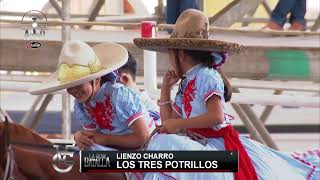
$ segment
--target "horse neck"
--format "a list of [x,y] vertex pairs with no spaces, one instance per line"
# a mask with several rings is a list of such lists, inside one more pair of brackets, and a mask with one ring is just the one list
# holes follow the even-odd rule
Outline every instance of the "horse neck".
[[34,130],[29,129],[17,124],[10,124],[10,139],[13,141],[21,141],[30,143],[45,144],[52,144],[48,140],[42,137],[38,134],[33,131]]
[[[1,136],[9,135],[7,136],[11,138],[9,139],[12,141],[22,141],[31,143],[46,144],[50,144],[50,141],[49,141],[33,131],[33,130],[24,127],[24,126],[14,123],[9,123],[8,126],[9,126],[7,130],[7,128],[5,128],[5,123],[0,123],[0,132],[4,132]],[[0,137],[2,141],[3,138],[8,139],[4,137]],[[6,145],[1,143],[1,145]],[[6,133],[5,131],[9,130]]]

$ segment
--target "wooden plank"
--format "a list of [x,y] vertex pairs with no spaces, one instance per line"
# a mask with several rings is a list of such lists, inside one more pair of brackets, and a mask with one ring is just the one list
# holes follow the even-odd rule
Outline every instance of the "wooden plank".
[[[213,34],[210,35],[210,39],[221,40],[238,43],[242,44],[248,48],[277,49],[307,50],[314,51],[320,51],[320,45],[317,39],[320,38],[320,32],[314,32],[313,31],[314,35],[301,34],[302,35],[306,35],[302,37],[300,36],[272,36],[266,32],[260,31],[263,34],[257,34],[253,31],[238,30],[237,33],[235,29],[233,32],[214,30]],[[113,31],[96,31],[76,30],[72,30],[72,35],[76,38],[74,39],[83,40],[89,42],[111,42],[132,43],[133,38],[140,37],[140,33],[139,30]],[[0,31],[2,39],[13,39],[24,39],[24,33],[18,29],[4,28]],[[41,40],[59,40],[57,37],[60,32],[57,30],[48,30],[49,33]],[[161,38],[165,38],[169,35],[165,32],[158,32],[157,36]]]
[[244,124],[247,131],[248,132],[250,133],[251,138],[263,144],[265,144],[264,140],[261,137],[259,133],[255,127],[248,118],[241,108],[238,104],[231,103],[231,105],[238,115],[241,120]]
[[[251,10],[247,12],[246,16],[249,17],[253,17],[255,13],[259,6],[255,7],[257,8]],[[242,25],[242,27],[245,27],[249,25],[249,22],[243,22]]]
[[[0,91],[18,92],[28,92],[29,88],[30,89],[36,88],[39,84],[40,83],[23,82],[16,82],[4,81],[0,81]],[[51,94],[65,94],[68,92],[64,91],[58,91]]]
[[238,79],[231,79],[231,83],[233,87],[242,88],[262,89],[273,89],[289,91],[296,91],[315,92],[320,92],[320,85],[319,83],[305,82],[296,82],[286,81],[288,82],[280,81],[268,81],[258,80]]
[[215,15],[214,16],[209,18],[209,23],[212,25],[219,27],[229,27],[233,24],[238,21],[243,17],[249,12],[255,10],[258,6],[260,2],[260,0],[234,0],[224,8]]
[[317,31],[315,30],[319,29],[320,25],[320,13],[316,20],[314,24],[311,28],[311,31]]
[[304,96],[300,96],[280,95],[266,95],[262,94],[242,93],[233,93],[231,101],[232,103],[245,104],[255,104],[266,105],[270,105],[277,106],[275,105],[284,106],[294,106],[305,107],[316,108],[320,108],[320,97],[312,97],[312,98]]
[[278,148],[267,129],[266,129],[264,125],[258,118],[254,111],[246,104],[240,104],[241,109],[245,112],[251,122],[255,127],[261,136],[261,137],[266,144],[268,146],[274,149],[278,149]]
[[[95,21],[97,16],[98,16],[99,12],[101,9],[103,5],[104,3],[105,5],[105,0],[94,0],[92,3],[91,7],[90,7],[88,12],[89,18],[88,16],[88,21]],[[88,29],[89,29],[93,26],[86,26],[83,28]]]
[[[264,124],[272,111],[274,107],[275,106],[267,105],[264,109],[262,113],[261,114],[260,118],[259,118]],[[278,90],[278,89],[274,91],[274,95],[278,95],[282,94],[283,90]]]
[[32,119],[31,118],[36,108],[41,101],[44,96],[45,95],[41,95],[37,96],[34,102],[30,108],[29,111],[26,112],[22,118],[20,122],[20,123],[22,126],[31,127],[29,126],[32,122],[31,121]]
[[[319,133],[320,131],[320,125],[318,124],[289,124],[287,125],[265,125],[267,130],[271,133],[293,133],[297,134],[304,133]],[[248,133],[248,131],[246,127],[242,125],[233,125],[236,130],[240,133]]]
[[[234,34],[238,35],[255,36],[259,35],[260,36],[262,35],[270,37],[275,36],[283,36],[286,38],[289,36],[320,36],[320,32],[298,31],[279,31],[264,29],[240,29],[228,28],[224,28],[213,26],[212,25],[209,29],[210,32],[219,33],[227,33],[231,35]],[[91,25],[100,26],[105,26],[126,27],[140,27],[140,23],[127,23],[105,22],[90,22],[70,21],[48,21],[44,22],[39,22],[39,24],[43,24],[47,26],[62,26],[67,25],[74,26],[72,25],[85,26]],[[0,22],[4,23],[8,23],[21,25],[21,21],[17,20],[4,19],[0,19]],[[158,24],[157,27],[161,30],[166,28],[171,29],[175,26],[174,25],[164,24]],[[168,33],[166,32],[162,32],[161,36],[169,37]],[[28,22],[27,20],[26,23]]]
[[[243,53],[236,56],[230,56],[228,63],[223,67],[229,77],[260,79],[268,79],[269,67],[269,63],[266,58],[264,51],[274,49],[300,49],[308,50],[308,55],[310,59],[310,67],[311,71],[310,78],[305,80],[319,81],[320,68],[320,45],[317,40],[318,36],[298,36],[288,37],[261,35],[255,36],[248,33],[234,33],[214,32],[209,39],[223,40],[243,44],[247,47]],[[35,71],[50,72],[55,71],[57,66],[60,52],[62,47],[60,30],[49,29],[45,37],[38,40],[42,43],[41,48],[35,49],[29,49],[25,47],[28,41],[24,41],[24,33],[21,29],[2,28],[0,32],[0,39],[1,69],[10,70]],[[142,50],[132,44],[132,39],[140,36],[139,30],[111,31],[101,31],[77,29],[71,29],[72,38],[87,42],[91,45],[104,42],[111,42],[120,43],[126,47],[130,47],[130,51],[134,53],[139,65],[138,69],[138,73],[142,73],[143,61]],[[158,74],[161,75],[167,70],[168,56],[164,53],[158,53]],[[158,32],[157,37],[168,37],[168,34],[164,32]]]
[[56,11],[60,17],[60,19],[63,15],[63,14],[62,10],[60,6],[56,0],[50,0],[50,2],[53,7]]
[[53,98],[53,94],[48,94],[44,99],[39,109],[34,117],[30,122],[31,122],[30,126],[26,126],[29,128],[35,129],[36,128],[38,123],[42,117],[44,113],[45,112],[48,105],[52,99]]
[[[210,26],[209,28],[209,32],[218,33],[223,33],[234,34],[238,33],[245,34],[251,36],[262,36],[262,35],[270,37],[277,36],[282,36],[286,37],[293,36],[320,36],[320,32],[299,31],[295,31],[283,30],[279,31],[275,30],[264,29],[258,28],[260,29],[256,29],[250,28],[252,29],[244,28],[229,28],[213,26]],[[158,24],[157,26],[160,30],[167,29],[173,29],[174,25],[166,24]],[[3,21],[9,21],[13,23],[16,21],[12,20],[1,20],[0,18],[0,22]]]
[[262,0],[262,4],[269,16],[271,16],[272,10],[270,6],[266,0]]
[[[14,16],[19,17],[21,18],[24,14],[25,16],[25,12],[21,12],[5,11],[0,11],[0,15],[3,16]],[[47,19],[48,18],[60,18],[62,17],[58,14],[49,14],[45,13]],[[74,18],[87,18],[88,16],[89,15],[77,14],[72,14],[71,17]],[[105,16],[107,16],[106,14]]]
[[[268,23],[270,20],[270,18],[261,18],[249,17],[245,17],[241,19],[240,18],[239,22],[246,23]],[[306,22],[314,22],[317,20],[315,19],[306,19],[305,18]]]
[[[63,44],[59,41],[51,41],[52,39],[56,39],[60,38],[61,33],[55,32],[55,30],[49,30],[50,33],[45,38],[50,39],[50,41],[45,40],[40,40],[42,47],[37,49],[29,49],[25,47],[27,42],[23,40],[8,40],[4,39],[0,40],[0,44],[1,64],[0,69],[3,70],[29,71],[50,72],[55,71],[57,66],[60,52]],[[245,52],[236,56],[230,56],[224,68],[224,70],[230,78],[233,77],[251,79],[270,79],[268,75],[269,71],[269,65],[264,53],[264,49],[248,48]],[[103,31],[92,31],[92,33],[87,34],[82,31],[76,30],[78,31],[72,30],[72,37],[75,39],[82,40],[89,43],[91,46],[104,42],[114,42],[122,44],[130,50],[134,55],[138,63],[138,75],[142,75],[143,69],[143,58],[142,50],[138,48],[131,43],[122,43],[130,40],[130,34],[136,35],[131,31],[125,31],[122,33],[113,33],[115,32],[106,33]],[[320,68],[320,51],[316,52],[308,52],[308,56],[310,57],[310,66],[311,73],[309,78],[304,80],[319,82]],[[164,53],[157,53],[157,72],[160,77],[168,70],[168,55]],[[23,36],[23,32],[18,30],[14,31],[8,31],[2,30],[0,33],[0,37],[21,38],[18,36]],[[293,78],[283,80],[297,80]],[[5,77],[0,76],[0,79],[4,79]],[[159,84],[163,81],[160,79],[158,83]],[[87,36],[94,36],[94,39],[89,37]],[[217,36],[221,36],[218,33]]]
[[12,118],[11,117],[4,109],[0,108],[0,122],[3,121],[4,122],[7,118],[9,122],[13,122]]

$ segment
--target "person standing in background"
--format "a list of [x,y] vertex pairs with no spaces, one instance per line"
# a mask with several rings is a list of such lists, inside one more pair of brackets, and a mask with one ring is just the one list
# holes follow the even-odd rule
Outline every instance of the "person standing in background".
[[298,31],[302,31],[306,30],[306,22],[305,18],[306,10],[306,0],[279,0],[274,10],[272,11],[271,18],[268,24],[264,27],[265,29],[278,30],[283,30],[283,27],[287,20],[287,16],[290,12],[289,22],[291,23],[291,28],[290,26],[289,30]]
[[166,23],[169,24],[175,24],[176,21],[179,16],[184,10],[189,9],[199,9],[199,5],[198,0],[167,0],[166,15]]

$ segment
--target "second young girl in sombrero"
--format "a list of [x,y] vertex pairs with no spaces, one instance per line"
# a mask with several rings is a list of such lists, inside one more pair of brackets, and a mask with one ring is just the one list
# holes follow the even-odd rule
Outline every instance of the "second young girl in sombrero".
[[75,97],[74,110],[74,114],[75,118],[83,123],[84,131],[78,131],[75,135],[75,141],[80,148],[91,149],[132,149],[139,148],[147,139],[150,133],[155,127],[153,120],[150,118],[138,95],[127,87],[119,83],[108,82],[102,83],[101,77],[114,71],[124,65],[128,59],[128,52],[124,47],[118,44],[110,43],[105,43],[97,45],[92,48],[85,43],[80,41],[70,41],[64,45],[60,56],[58,69],[49,80],[43,83],[37,88],[30,91],[31,94],[44,94],[66,89],[68,93]]
[[[237,173],[147,173],[144,179],[179,179],[183,180],[192,179],[233,179],[250,180],[263,179],[267,180],[272,179],[317,179],[319,176],[319,169],[309,164],[305,164],[290,157],[247,138],[239,136],[237,131],[231,125],[225,102],[231,88],[226,88],[223,79],[217,70],[227,59],[227,54],[234,53],[241,51],[243,47],[235,43],[209,40],[208,26],[209,24],[208,18],[200,11],[190,9],[183,12],[178,19],[175,25],[174,30],[170,38],[156,39],[148,39],[138,38],[133,40],[137,46],[148,50],[168,52],[173,70],[169,70],[164,76],[159,106],[161,106],[160,110],[162,125],[160,131],[168,134],[158,134],[153,137],[148,147],[149,150],[235,150],[239,151],[239,169]],[[187,129],[208,138],[208,143],[203,145],[186,137],[175,135],[178,131]],[[170,92],[173,85],[181,79],[179,89],[173,102],[171,104]]]

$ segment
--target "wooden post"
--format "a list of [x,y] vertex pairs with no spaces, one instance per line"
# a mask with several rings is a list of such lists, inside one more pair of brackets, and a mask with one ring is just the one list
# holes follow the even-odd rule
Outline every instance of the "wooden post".
[[[249,11],[248,11],[246,15],[248,16],[246,17],[253,17],[255,13],[259,6],[256,6],[256,8],[254,8]],[[242,27],[247,27],[249,24],[249,22],[243,22],[242,25]]]
[[263,0],[262,3],[263,6],[267,12],[269,16],[271,16],[272,10],[267,1],[265,0]]
[[311,27],[311,31],[315,31],[319,28],[320,24],[320,13],[316,20],[313,26]]
[[55,9],[60,17],[62,17],[62,10],[57,1],[55,0],[49,0],[54,9]]
[[40,95],[36,97],[36,99],[32,105],[29,111],[25,113],[25,114],[22,119],[20,123],[21,125],[27,127],[31,127],[31,122],[32,124],[31,119],[32,115],[35,110],[35,109],[42,99],[44,95]]
[[[105,2],[105,0],[94,0],[92,3],[91,7],[89,8],[88,15],[88,21],[95,21],[96,18],[99,14],[99,10],[100,12],[101,8]],[[86,26],[83,28],[89,29],[93,26]]]
[[244,124],[248,131],[251,136],[251,138],[263,144],[266,144],[262,138],[261,137],[259,133],[256,128],[255,128],[247,117],[246,115],[238,104],[232,103],[231,104],[231,105],[236,112],[237,113]]
[[[270,105],[266,106],[260,117],[261,122],[265,123],[271,112],[274,106]],[[278,95],[282,94],[283,90],[277,90],[279,89],[275,90],[274,94],[277,95]]]
[[9,122],[13,122],[13,121],[8,113],[4,110],[0,108],[0,121],[5,121],[6,116]]
[[37,112],[37,113],[31,121],[30,128],[35,129],[44,112],[45,112],[48,105],[52,99],[53,98],[53,94],[47,94],[42,103],[38,111]]
[[249,12],[256,9],[260,3],[260,0],[234,0],[230,3],[224,8],[212,17],[209,18],[209,23],[214,26],[221,27],[229,27],[233,24],[238,21],[242,18]]
[[[62,0],[62,21],[70,21],[70,0]],[[70,31],[70,26],[68,25],[62,25],[62,40],[63,44],[64,44],[70,40],[71,39],[70,34],[71,36]]]
[[[63,120],[62,127],[62,133],[64,138],[66,139],[70,139],[71,135],[71,114],[70,99],[70,95],[68,94],[63,94],[62,97],[62,122]],[[63,0],[62,3],[62,10],[63,14],[62,19],[64,21],[69,21],[70,19],[70,0]],[[70,40],[71,38],[70,26],[68,25],[63,25],[62,28],[62,38],[63,44],[64,44]]]
[[261,135],[262,139],[266,142],[266,145],[274,149],[278,150],[278,148],[273,140],[270,135],[270,134],[264,125],[258,118],[251,108],[247,105],[245,104],[241,104],[240,106],[242,109],[247,115],[251,121],[251,123],[255,126],[257,130]]
[[[244,111],[249,119],[253,125],[257,130],[260,134],[262,139],[265,141],[266,145],[267,145],[272,148],[278,150],[278,148],[275,143],[272,139],[269,132],[268,131],[264,125],[258,118],[251,108],[246,104],[240,104],[241,109]],[[238,88],[233,88],[233,91],[238,93],[240,92]]]

